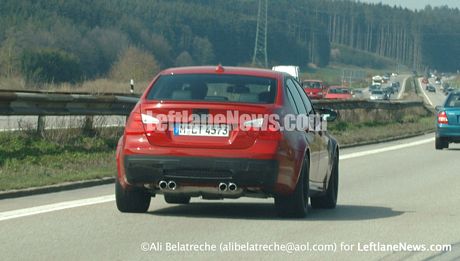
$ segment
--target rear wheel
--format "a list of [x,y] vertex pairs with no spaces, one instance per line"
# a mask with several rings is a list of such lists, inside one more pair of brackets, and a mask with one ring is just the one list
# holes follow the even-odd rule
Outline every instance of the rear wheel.
[[305,217],[308,211],[308,204],[309,182],[309,159],[305,158],[301,173],[294,192],[288,196],[275,196],[275,207],[279,216],[283,217],[300,218]]
[[165,201],[170,204],[188,204],[190,201],[191,197],[182,195],[166,194],[164,196]]
[[441,138],[436,137],[435,140],[435,147],[437,150],[441,150],[445,148],[448,148],[448,142]]
[[327,189],[325,194],[321,196],[317,197],[313,197],[310,199],[311,201],[312,208],[322,208],[331,209],[336,207],[338,192],[338,177],[339,179],[338,170],[338,166],[339,162],[337,154],[334,157],[332,170]]
[[151,196],[146,190],[142,188],[134,187],[127,189],[123,188],[117,178],[115,186],[116,204],[119,211],[123,212],[134,213],[144,213],[148,210],[151,200]]

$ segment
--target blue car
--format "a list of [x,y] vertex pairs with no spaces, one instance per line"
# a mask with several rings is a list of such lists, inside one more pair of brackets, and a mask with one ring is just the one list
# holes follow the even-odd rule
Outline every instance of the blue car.
[[437,124],[436,133],[435,148],[439,150],[449,147],[449,143],[460,143],[460,91],[452,91],[448,96],[443,106],[437,106],[436,109],[438,113],[437,116]]

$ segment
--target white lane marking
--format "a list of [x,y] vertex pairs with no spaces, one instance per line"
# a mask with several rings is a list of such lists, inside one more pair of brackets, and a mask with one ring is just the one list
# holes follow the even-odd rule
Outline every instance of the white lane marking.
[[410,76],[408,76],[404,78],[401,89],[397,97],[398,100],[401,99],[402,96],[405,91],[405,86],[407,81],[409,77]]
[[107,195],[105,196],[97,197],[78,200],[68,201],[46,205],[34,207],[15,210],[3,212],[0,212],[0,221],[14,219],[34,215],[40,214],[57,211],[61,210],[86,206],[97,204],[110,202],[115,200],[115,195]]
[[430,99],[426,93],[423,87],[422,88],[421,78],[418,78],[419,85],[422,92],[425,97],[429,103],[433,108],[435,107]]
[[352,159],[353,158],[362,157],[380,153],[385,152],[403,149],[406,148],[420,145],[428,143],[433,142],[435,138],[434,137],[432,138],[426,139],[409,143],[391,146],[378,149],[370,150],[366,151],[358,152],[342,155],[340,156],[340,160]]
[[[34,215],[57,211],[67,209],[80,207],[104,203],[111,202],[115,200],[115,195],[107,195],[105,196],[97,197],[78,200],[62,202],[58,203],[34,207],[3,212],[0,212],[0,221],[2,221],[24,217]],[[370,150],[366,151],[347,154],[340,156],[340,160],[345,160],[355,158],[362,157],[385,152],[397,150],[429,143],[434,141],[434,138],[426,139],[405,144],[391,146],[378,149]]]

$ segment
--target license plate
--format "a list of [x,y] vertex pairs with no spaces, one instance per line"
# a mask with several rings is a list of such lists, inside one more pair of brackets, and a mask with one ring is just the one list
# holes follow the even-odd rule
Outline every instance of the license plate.
[[228,137],[229,135],[229,126],[224,124],[218,125],[191,124],[176,124],[174,127],[174,135],[177,136],[198,136],[221,137]]

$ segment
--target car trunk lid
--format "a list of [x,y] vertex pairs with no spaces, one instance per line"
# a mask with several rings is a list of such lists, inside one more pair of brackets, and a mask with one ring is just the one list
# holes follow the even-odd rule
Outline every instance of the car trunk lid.
[[[243,149],[252,146],[256,141],[257,137],[250,132],[242,129],[241,125],[245,122],[263,117],[269,111],[270,105],[226,103],[194,102],[168,101],[151,101],[141,105],[141,111],[145,133],[150,143],[155,146],[172,147],[214,148],[237,149]],[[239,120],[245,117],[245,120]]]
[[449,125],[460,125],[460,108],[445,108],[445,111],[448,119]]

